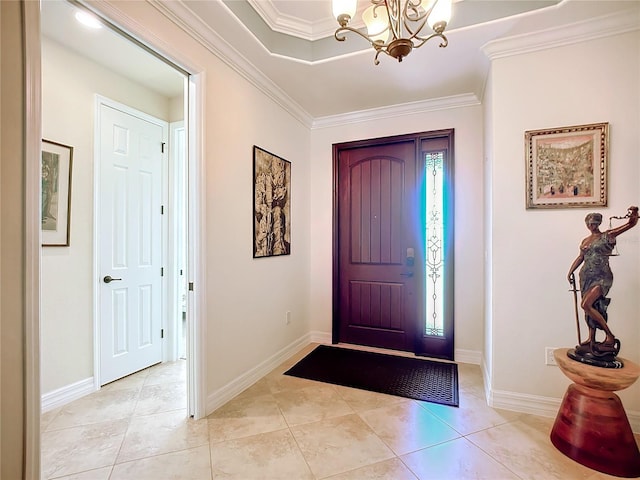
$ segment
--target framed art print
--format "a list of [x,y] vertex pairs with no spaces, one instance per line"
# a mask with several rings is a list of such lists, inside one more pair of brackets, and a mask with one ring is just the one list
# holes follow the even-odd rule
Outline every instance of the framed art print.
[[254,234],[253,249],[253,258],[286,255],[290,255],[291,243],[291,163],[254,145],[253,154]]
[[42,246],[69,246],[70,240],[71,182],[73,147],[47,140],[42,140],[41,180],[42,188],[41,194],[42,198],[41,220]]
[[607,206],[608,130],[608,122],[584,125],[527,131],[525,133],[526,163],[526,208],[564,208],[602,206]]

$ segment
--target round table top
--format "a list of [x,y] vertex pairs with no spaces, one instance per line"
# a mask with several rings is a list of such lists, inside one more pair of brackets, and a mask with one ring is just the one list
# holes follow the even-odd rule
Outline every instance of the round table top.
[[572,359],[567,356],[568,348],[559,348],[554,351],[554,356],[559,367],[565,375],[578,384],[599,390],[612,391],[618,391],[630,387],[640,376],[640,366],[624,358],[618,357],[624,364],[623,368],[618,369],[612,368],[606,368],[589,365]]

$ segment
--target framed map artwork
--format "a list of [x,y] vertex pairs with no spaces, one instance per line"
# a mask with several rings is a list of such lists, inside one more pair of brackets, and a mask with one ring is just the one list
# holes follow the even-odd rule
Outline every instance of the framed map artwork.
[[584,125],[527,131],[525,133],[526,163],[526,209],[545,208],[564,208],[602,206],[607,206],[608,132],[608,122]]

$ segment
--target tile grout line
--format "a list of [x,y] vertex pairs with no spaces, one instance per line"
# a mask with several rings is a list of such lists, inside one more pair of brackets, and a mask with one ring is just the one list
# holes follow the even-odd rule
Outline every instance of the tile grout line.
[[[114,470],[116,464],[119,456],[121,452],[128,432],[131,425],[131,421],[139,401],[142,390],[146,381],[146,377],[138,389],[135,403],[128,418],[127,427],[124,432],[120,446],[114,458],[109,475],[108,479],[111,480]],[[145,376],[148,377],[148,374]]]

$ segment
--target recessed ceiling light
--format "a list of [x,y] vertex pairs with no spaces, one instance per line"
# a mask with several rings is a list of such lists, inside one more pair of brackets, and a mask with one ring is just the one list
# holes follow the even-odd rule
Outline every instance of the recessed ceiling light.
[[76,20],[77,20],[82,24],[87,27],[94,29],[98,29],[102,28],[102,24],[100,20],[94,15],[85,11],[78,11],[75,15]]

